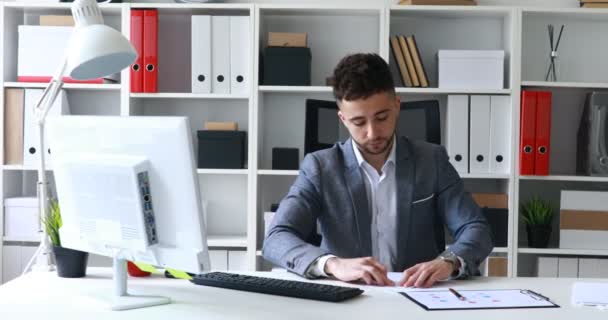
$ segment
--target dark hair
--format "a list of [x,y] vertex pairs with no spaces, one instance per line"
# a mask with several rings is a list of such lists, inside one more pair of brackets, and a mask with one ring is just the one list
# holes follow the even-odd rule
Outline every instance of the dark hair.
[[377,93],[386,92],[395,93],[394,82],[388,66],[384,59],[376,54],[369,54],[359,53],[346,56],[342,59],[335,68],[331,79],[334,95],[337,101],[346,100],[348,101],[367,98]]

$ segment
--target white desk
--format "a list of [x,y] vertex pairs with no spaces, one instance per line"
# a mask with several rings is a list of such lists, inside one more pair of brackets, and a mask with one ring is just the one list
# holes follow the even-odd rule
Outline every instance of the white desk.
[[[330,303],[199,286],[184,280],[165,279],[161,277],[129,279],[129,289],[138,289],[146,294],[171,296],[172,304],[135,310],[113,312],[105,310],[91,301],[90,297],[103,290],[112,292],[111,269],[89,268],[87,277],[80,279],[60,279],[53,273],[32,273],[0,286],[0,319],[30,319],[35,316],[41,319],[114,319],[145,320],[160,319],[165,320],[198,319],[303,319],[311,320],[328,319],[366,319],[370,320],[389,319],[515,319],[519,320],[530,319],[536,320],[543,319],[608,319],[608,312],[589,307],[575,307],[570,305],[571,284],[578,279],[524,278],[507,279],[493,278],[484,278],[448,283],[455,288],[485,289],[502,288],[521,288],[532,289],[546,296],[562,307],[547,309],[474,310],[464,311],[426,311],[394,291],[376,287],[364,287],[365,293],[360,297],[341,303]],[[293,279],[301,279],[293,275],[283,272],[265,273],[260,272],[251,274]]]

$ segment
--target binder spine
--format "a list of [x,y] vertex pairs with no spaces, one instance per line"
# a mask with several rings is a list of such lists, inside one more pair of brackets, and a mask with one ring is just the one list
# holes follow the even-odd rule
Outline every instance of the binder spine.
[[158,11],[155,9],[144,9],[143,34],[143,52],[144,74],[143,88],[145,93],[153,93],[158,92]]
[[130,71],[130,92],[143,92],[143,28],[144,11],[140,9],[132,9],[131,12],[130,39],[137,53],[137,57],[135,61],[131,66]]

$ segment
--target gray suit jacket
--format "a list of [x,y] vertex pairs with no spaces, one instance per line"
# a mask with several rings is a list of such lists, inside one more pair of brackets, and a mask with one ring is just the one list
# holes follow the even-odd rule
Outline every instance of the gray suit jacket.
[[[371,214],[368,209],[366,192],[362,175],[349,139],[330,148],[309,154],[303,160],[299,175],[280,205],[271,224],[263,249],[264,258],[304,277],[309,266],[319,257],[328,253],[345,258],[372,256],[371,241]],[[450,163],[443,147],[398,136],[396,150],[397,216],[397,256],[393,270],[404,270],[418,263],[432,260],[445,250],[444,224],[456,240],[449,248],[466,262],[465,275],[479,275],[478,266],[493,249],[491,231],[479,208],[465,190],[458,174]],[[318,219],[322,238],[320,246],[315,246],[305,241],[315,228]]]

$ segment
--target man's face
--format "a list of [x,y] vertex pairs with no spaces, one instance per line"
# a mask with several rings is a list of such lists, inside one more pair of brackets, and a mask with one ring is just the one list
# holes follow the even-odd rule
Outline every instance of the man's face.
[[379,155],[384,153],[391,145],[391,140],[395,131],[399,113],[400,100],[398,96],[385,92],[376,94],[364,99],[349,101],[343,100],[339,102],[339,110],[338,115],[363,154],[374,155]]

